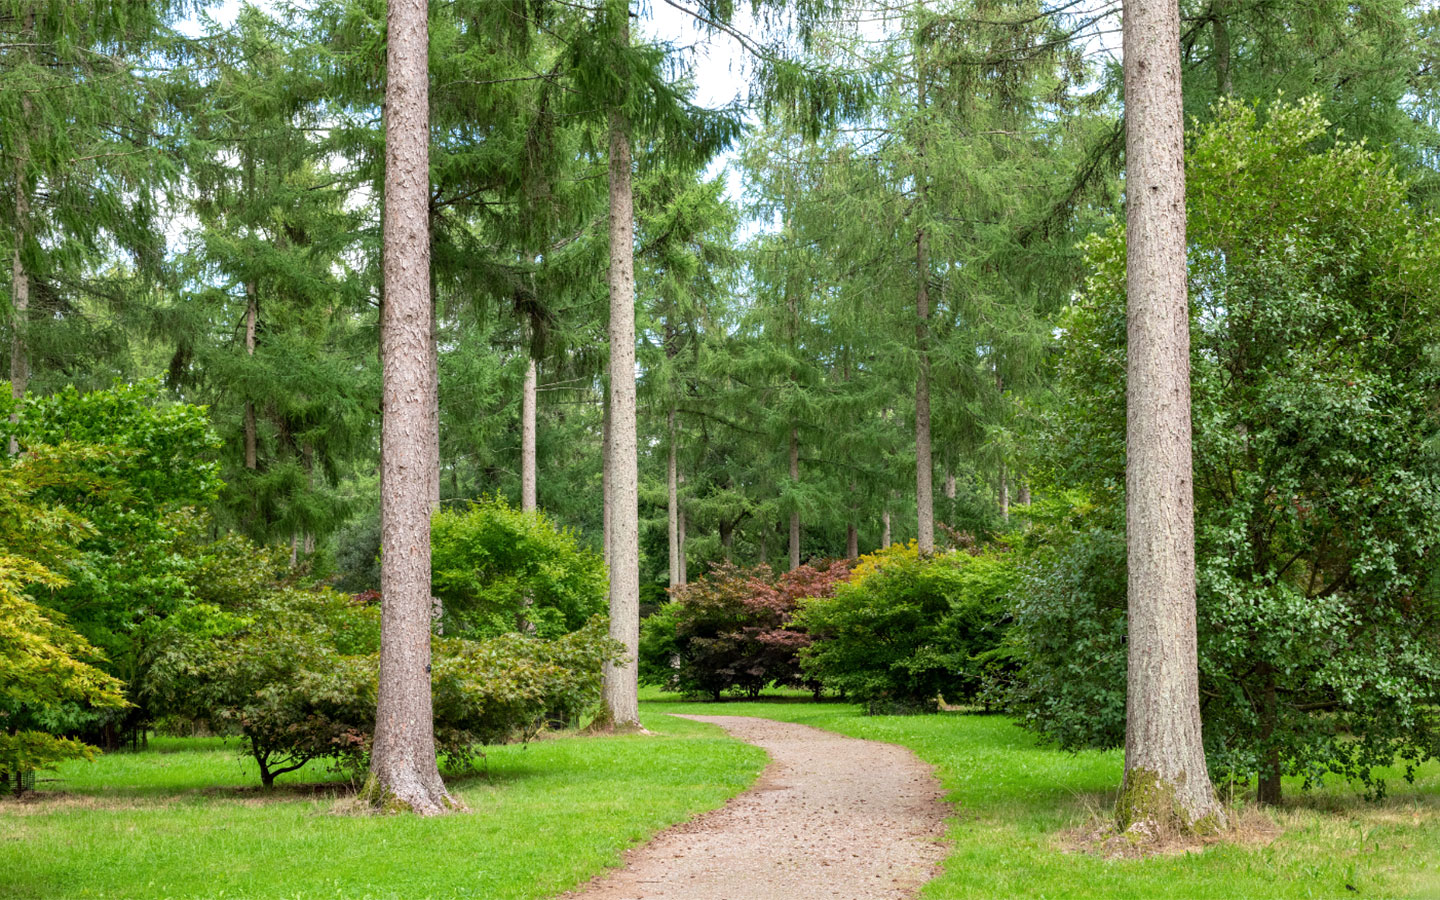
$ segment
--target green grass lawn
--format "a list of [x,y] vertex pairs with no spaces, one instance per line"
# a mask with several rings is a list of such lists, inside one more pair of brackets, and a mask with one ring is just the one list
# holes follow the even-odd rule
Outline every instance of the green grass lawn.
[[1142,860],[1109,860],[1060,850],[1060,834],[1108,805],[1121,773],[1119,753],[1062,754],[1041,747],[1000,716],[867,717],[845,704],[814,704],[797,695],[759,703],[688,703],[647,691],[642,717],[655,736],[556,739],[491,751],[489,777],[450,780],[470,813],[434,819],[340,816],[324,770],[283,775],[274,795],[261,793],[253,766],[218,739],[154,740],[148,752],[107,755],[94,764],[69,765],[43,788],[53,795],[31,803],[0,802],[0,897],[541,898],[573,886],[619,861],[622,849],[700,810],[713,808],[751,783],[765,761],[762,753],[702,725],[672,718],[666,712],[763,716],[906,745],[935,766],[955,806],[946,871],[926,889],[925,897],[1131,898],[1440,897],[1440,766],[1429,766],[1416,788],[1393,780],[1391,800],[1371,805],[1340,784],[1290,805],[1277,817],[1285,832],[1273,841],[1212,846],[1203,852]]
[[555,739],[491,750],[488,777],[447,780],[470,812],[428,820],[409,816],[362,817],[335,814],[334,790],[314,786],[328,777],[323,768],[281,776],[274,796],[261,793],[254,765],[217,739],[158,739],[147,752],[107,754],[94,763],[65,765],[57,782],[40,785],[62,795],[30,803],[0,802],[0,897],[71,898],[105,897],[182,898],[535,898],[567,889],[618,863],[623,849],[699,811],[714,808],[752,783],[766,761],[763,751],[731,740],[712,727],[648,713],[644,721],[657,735]]
[[952,848],[942,875],[926,887],[923,897],[935,900],[958,898],[1226,898],[1401,897],[1440,898],[1440,765],[1427,765],[1413,788],[1395,775],[1390,779],[1390,800],[1368,804],[1356,792],[1338,783],[1301,799],[1297,784],[1285,783],[1291,799],[1275,817],[1284,830],[1274,841],[1210,846],[1202,852],[1139,860],[1108,860],[1081,853],[1061,852],[1058,835],[1110,807],[1124,765],[1121,752],[1067,754],[1043,748],[1004,717],[955,713],[909,717],[866,717],[851,705],[805,703],[796,695],[777,702],[682,703],[653,691],[647,693],[647,711],[759,716],[801,723],[844,734],[905,745],[934,766],[956,810],[949,829]]

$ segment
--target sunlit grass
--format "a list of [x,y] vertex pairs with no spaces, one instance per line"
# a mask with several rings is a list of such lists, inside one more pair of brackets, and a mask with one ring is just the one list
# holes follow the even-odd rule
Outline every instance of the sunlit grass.
[[1042,746],[1004,717],[954,713],[908,717],[868,717],[849,704],[799,702],[798,696],[777,702],[682,703],[678,697],[648,691],[646,708],[651,711],[760,716],[806,724],[848,735],[902,744],[934,766],[956,810],[949,829],[952,849],[943,873],[922,894],[931,900],[990,897],[1059,898],[1191,898],[1440,897],[1440,764],[1426,765],[1413,787],[1395,772],[1389,774],[1390,799],[1371,804],[1350,786],[1334,781],[1320,791],[1302,797],[1298,783],[1286,782],[1287,805],[1274,817],[1284,831],[1272,841],[1219,844],[1201,852],[1136,860],[1112,860],[1062,850],[1061,834],[1111,806],[1124,764],[1120,752],[1063,753]]
[[571,737],[492,749],[488,777],[453,778],[448,782],[470,811],[433,820],[404,816],[362,817],[336,814],[337,776],[315,766],[281,778],[273,795],[260,791],[254,765],[217,740],[153,740],[149,752],[108,754],[92,765],[68,765],[59,780],[41,785],[51,796],[29,804],[0,803],[0,897],[532,898],[565,890],[618,863],[623,850],[671,824],[718,805],[752,783],[765,761],[762,751],[727,738],[714,728],[659,715],[645,716],[654,736]]

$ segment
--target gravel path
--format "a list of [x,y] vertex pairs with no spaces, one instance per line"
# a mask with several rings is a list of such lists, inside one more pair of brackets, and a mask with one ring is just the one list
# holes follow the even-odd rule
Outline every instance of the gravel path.
[[625,867],[565,896],[582,900],[895,900],[912,897],[936,872],[945,850],[940,843],[948,810],[931,768],[902,747],[840,736],[811,727],[756,718],[725,716],[684,716],[720,726],[736,738],[764,748],[772,759],[756,786],[731,800],[725,807],[665,831],[648,844],[628,852]]

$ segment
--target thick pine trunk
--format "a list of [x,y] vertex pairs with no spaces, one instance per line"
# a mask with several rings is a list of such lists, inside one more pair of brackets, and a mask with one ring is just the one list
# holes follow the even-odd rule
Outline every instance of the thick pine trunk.
[[[791,512],[789,527],[789,566],[791,571],[797,570],[800,566],[801,546],[801,531],[800,514],[798,508]],[[792,426],[790,433],[789,458],[789,474],[792,485],[798,485],[800,476],[799,471],[799,455],[798,428]]]
[[669,555],[669,583],[672,588],[682,584],[680,573],[681,562],[680,531],[680,522],[678,498],[678,472],[676,450],[675,412],[673,408],[668,413],[667,424],[668,428],[667,503],[668,547]]
[[1124,12],[1124,68],[1127,138],[1126,204],[1128,221],[1127,522],[1129,619],[1125,777],[1116,816],[1122,830],[1139,825],[1151,831],[1223,828],[1226,819],[1209,780],[1203,746],[1198,691],[1182,109],[1178,6],[1176,0],[1126,0]]
[[536,361],[531,356],[528,360],[522,395],[521,495],[521,507],[525,512],[537,509],[537,426],[536,407],[538,395],[538,374]]
[[[636,411],[633,240],[634,230],[629,122],[618,108],[610,112],[610,201],[609,222],[610,256],[609,286],[610,302],[610,507],[610,636],[624,647],[621,665],[606,664],[603,688],[604,717],[615,727],[626,728],[638,727],[638,687],[636,662],[639,636],[638,456]],[[621,4],[616,39],[619,46],[629,46],[628,4]]]
[[388,17],[384,255],[385,306],[381,327],[383,382],[381,527],[383,552],[381,568],[382,610],[379,688],[371,771],[370,800],[380,806],[401,806],[423,815],[438,814],[454,806],[441,780],[436,761],[430,674],[431,642],[430,551],[431,494],[438,463],[432,416],[436,386],[431,354],[433,308],[430,301],[428,211],[429,178],[428,149],[427,3],[423,0],[390,0]]

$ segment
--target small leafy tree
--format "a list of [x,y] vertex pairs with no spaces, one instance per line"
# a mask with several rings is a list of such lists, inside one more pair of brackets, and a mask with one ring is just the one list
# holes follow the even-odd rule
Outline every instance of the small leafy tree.
[[879,711],[933,711],[940,697],[963,701],[977,698],[991,665],[997,665],[1008,619],[1007,600],[1019,574],[1010,554],[1000,550],[922,556],[915,544],[897,545],[862,558],[851,580],[838,588],[833,597],[805,600],[795,622],[809,633],[812,643],[801,653],[801,664],[806,675]]
[[766,565],[747,570],[727,563],[719,566],[706,577],[673,590],[674,599],[643,623],[640,650],[640,678],[646,683],[667,686],[689,694],[704,694],[718,700],[725,691],[741,691],[753,697],[768,685],[798,686],[807,682],[799,664],[799,652],[810,642],[803,630],[793,627],[793,617],[806,597],[829,597],[849,576],[849,561],[837,560],[821,566],[805,565],[776,577]]
[[573,531],[555,526],[542,512],[524,512],[510,506],[499,496],[479,500],[460,509],[442,509],[432,519],[433,591],[443,604],[443,626],[446,634],[480,638],[525,629],[542,638],[551,638],[580,629],[590,618],[605,611],[607,585],[603,558],[580,543]]
[[76,459],[88,453],[77,449],[69,452],[42,447],[0,466],[0,783],[18,788],[23,772],[49,768],[66,759],[93,758],[94,747],[54,734],[84,710],[124,708],[123,684],[97,667],[105,657],[59,615],[35,602],[33,592],[65,588],[68,580],[57,571],[78,557],[75,544],[92,532],[87,524],[71,512],[39,499],[43,492],[72,480]]

